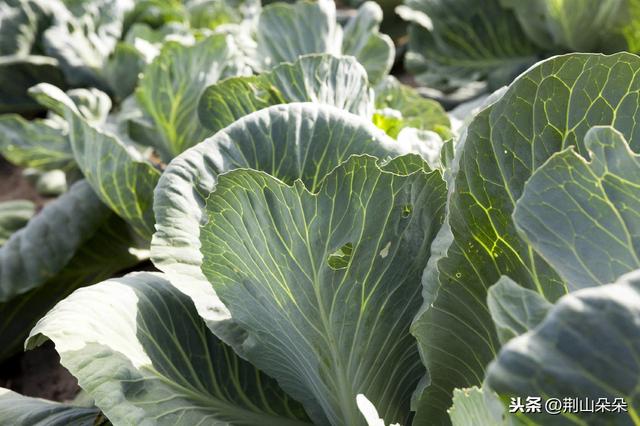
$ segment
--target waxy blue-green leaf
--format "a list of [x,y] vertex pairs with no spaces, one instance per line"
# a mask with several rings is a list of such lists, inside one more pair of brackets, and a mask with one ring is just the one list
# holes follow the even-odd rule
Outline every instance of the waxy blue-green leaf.
[[[35,288],[4,303],[0,303],[0,361],[23,351],[24,342],[31,328],[58,302],[77,289],[110,278],[116,273],[134,266],[148,258],[149,254],[145,247],[149,243],[138,239],[133,231],[121,218],[110,212],[92,236],[72,253],[72,257],[61,270]],[[66,250],[63,246],[59,250]]]
[[201,96],[198,111],[201,123],[210,130],[212,134],[222,129],[248,114],[273,105],[296,102],[313,102],[319,104],[331,105],[363,117],[370,117],[373,107],[366,72],[353,57],[340,57],[324,54],[302,56],[292,64],[288,63],[280,64],[271,71],[257,76],[239,77],[227,79],[207,88]]
[[200,270],[202,255],[200,251],[200,229],[206,197],[215,189],[218,175],[235,168],[250,168],[264,171],[288,183],[301,179],[312,191],[318,186],[326,174],[351,155],[364,153],[383,158],[414,152],[420,153],[421,146],[404,145],[388,137],[368,120],[330,106],[307,103],[290,103],[261,110],[244,117],[200,144],[186,151],[170,163],[160,179],[155,194],[154,206],[156,228],[151,247],[154,264],[164,272],[186,275],[190,279],[177,279],[173,281],[187,294],[191,295],[198,310],[218,336],[236,348],[237,334],[235,330],[227,332],[229,313],[223,305],[213,311],[202,305],[202,301],[216,296]]
[[136,93],[137,100],[141,107],[151,119],[157,131],[158,139],[154,146],[164,160],[168,162],[177,155],[211,135],[211,131],[200,124],[197,113],[198,100],[205,88],[223,78],[239,74],[242,68],[233,60],[234,50],[231,38],[220,33],[209,37],[191,46],[186,46],[176,42],[167,42],[159,55],[146,69]]
[[604,410],[577,410],[571,413],[561,412],[557,415],[550,415],[544,412],[518,414],[538,424],[549,425],[577,424],[582,425],[631,425],[640,423],[639,409],[638,380],[640,373],[640,274],[636,271],[622,277],[614,284],[579,290],[561,298],[538,327],[506,344],[487,372],[487,384],[505,398],[512,397],[541,396],[544,408],[544,401],[551,398],[578,398],[584,405],[585,398],[595,403],[602,397],[613,403],[616,398],[621,398],[627,409],[623,412]]
[[504,276],[488,289],[487,298],[487,306],[492,319],[498,333],[498,338],[503,345],[515,337],[525,333],[541,323],[553,305],[539,293],[521,286],[508,277]]
[[533,247],[567,281],[569,291],[612,282],[624,273],[640,268],[640,162],[638,156],[632,153],[623,134],[611,127],[593,127],[585,136],[584,148],[589,154],[589,161],[582,157],[572,148],[553,155],[544,165],[537,169],[525,186],[522,197],[518,200],[513,217],[516,225]]
[[0,56],[0,113],[20,113],[24,114],[37,112],[43,109],[27,92],[29,88],[39,83],[46,82],[64,89],[67,85],[63,75],[60,70],[58,61],[53,58],[42,56],[14,56]]
[[531,69],[512,84],[500,99],[478,114],[466,130],[466,136],[458,146],[449,191],[448,218],[433,247],[434,257],[423,278],[425,303],[412,331],[419,340],[432,383],[423,394],[418,408],[429,413],[423,417],[436,424],[441,423],[454,388],[480,385],[486,365],[493,359],[500,345],[486,302],[487,290],[503,275],[553,301],[568,291],[565,282],[519,235],[511,217],[517,200],[521,198],[525,183],[536,169],[557,152],[574,145],[585,156],[584,136],[591,127],[598,125],[612,125],[631,142],[631,148],[640,141],[640,127],[633,118],[637,114],[640,89],[640,57],[623,53],[610,56],[575,54],[552,58]]
[[153,232],[153,213],[152,209],[153,191],[161,173],[149,163],[145,162],[137,152],[125,146],[118,138],[91,125],[81,116],[78,109],[71,99],[58,89],[50,85],[39,85],[32,91],[39,100],[55,111],[62,114],[69,123],[69,137],[76,162],[86,179],[103,202],[134,227],[141,237],[149,239]]
[[[374,404],[382,418],[391,423],[406,423],[412,392],[424,371],[415,341],[408,329],[420,305],[420,276],[429,256],[429,246],[441,224],[445,198],[445,184],[439,172],[426,172],[427,164],[414,165],[415,155],[407,163],[397,160],[387,169],[371,156],[353,156],[332,171],[319,183],[303,174],[309,189],[300,180],[290,186],[265,172],[245,169],[232,171],[220,176],[216,189],[206,201],[206,222],[201,229],[202,270],[236,322],[248,333],[241,350],[248,360],[279,381],[284,390],[303,403],[312,420],[318,424],[364,425],[365,421],[356,407],[356,395],[362,393]],[[411,174],[400,173],[401,167],[409,167]]]
[[513,338],[533,329],[544,319],[552,304],[537,292],[521,286],[506,276],[502,276],[498,282],[489,288],[487,298],[487,305],[496,328],[499,340],[503,344]]
[[341,54],[342,31],[336,20],[335,3],[330,0],[321,0],[315,3],[307,1],[300,1],[294,4],[277,3],[266,6],[260,14],[256,34],[258,46],[256,50],[262,67],[266,69],[274,67],[283,62],[295,62],[299,56],[316,53],[328,53],[336,55]]
[[28,200],[10,200],[6,201],[0,202],[0,247],[4,244],[13,233],[25,226],[28,221],[35,213],[35,207],[34,203]]
[[108,216],[109,210],[99,199],[85,180],[77,183],[65,194],[55,201],[49,204],[23,229],[13,234],[10,238],[0,249],[0,302],[6,302],[14,297],[37,287],[58,273],[69,261],[80,246],[91,237]]
[[81,387],[94,399],[95,403],[114,424],[159,425],[268,425],[281,426],[309,424],[300,405],[285,395],[274,381],[240,358],[209,331],[189,299],[179,291],[161,274],[135,273],[78,290],[51,310],[34,328],[26,346],[31,348],[48,339],[53,341],[63,364],[78,380]]
[[367,2],[360,7],[357,13],[346,25],[344,29],[337,23],[335,3],[331,0],[320,0],[314,3],[303,0],[293,4],[277,3],[266,6],[260,14],[256,31],[257,45],[255,52],[258,67],[263,70],[272,68],[283,62],[295,62],[300,56],[317,53],[341,54],[355,56],[367,71],[370,82],[377,83],[389,72],[395,55],[394,45],[389,37],[379,32],[382,12],[379,6],[373,2]]
[[42,399],[23,396],[8,389],[0,388],[0,419],[3,424],[15,426],[94,426],[106,423],[100,421],[101,417],[99,410],[93,407],[82,407],[50,401]]
[[416,80],[428,87],[447,89],[463,86],[472,81],[488,79],[493,89],[509,82],[517,75],[537,60],[539,48],[527,39],[513,13],[500,5],[500,0],[487,0],[480,2],[473,0],[445,0],[441,1],[421,0],[404,0],[407,8],[400,16],[409,21],[409,45],[405,63],[408,70],[415,76]]

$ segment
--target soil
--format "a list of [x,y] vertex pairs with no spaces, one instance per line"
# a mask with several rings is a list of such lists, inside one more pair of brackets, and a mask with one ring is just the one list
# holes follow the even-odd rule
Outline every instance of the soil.
[[76,397],[80,390],[76,379],[60,364],[60,360],[52,342],[48,342],[37,348],[18,355],[0,364],[0,386],[7,388],[24,395],[34,397],[63,402],[71,401]]
[[22,175],[22,169],[18,167],[13,166],[0,156],[0,202],[17,199],[26,199],[34,202],[39,210],[53,198],[43,197],[37,193],[34,186],[25,179]]

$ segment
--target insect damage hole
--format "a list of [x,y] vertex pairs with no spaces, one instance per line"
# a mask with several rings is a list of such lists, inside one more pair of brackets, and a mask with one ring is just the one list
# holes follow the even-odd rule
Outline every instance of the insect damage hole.
[[330,268],[335,270],[339,270],[347,268],[351,259],[353,250],[353,244],[350,242],[345,244],[333,253],[328,256],[327,262]]
[[401,214],[403,218],[407,218],[412,215],[413,208],[412,204],[405,204],[407,205],[403,205],[401,209]]

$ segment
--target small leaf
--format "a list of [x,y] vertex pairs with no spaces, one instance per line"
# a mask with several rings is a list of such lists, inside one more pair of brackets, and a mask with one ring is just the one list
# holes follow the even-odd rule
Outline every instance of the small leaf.
[[448,411],[452,426],[499,426],[508,424],[503,417],[505,411],[500,400],[491,390],[474,387],[463,389],[455,389],[453,392],[453,405]]
[[35,206],[32,201],[24,200],[11,200],[9,201],[0,202],[0,246],[2,246],[12,234],[26,225],[29,220],[35,213]]
[[487,304],[501,343],[505,343],[511,339],[533,329],[543,320],[552,305],[538,293],[529,289],[522,287],[506,276],[502,276],[498,282],[489,288]]

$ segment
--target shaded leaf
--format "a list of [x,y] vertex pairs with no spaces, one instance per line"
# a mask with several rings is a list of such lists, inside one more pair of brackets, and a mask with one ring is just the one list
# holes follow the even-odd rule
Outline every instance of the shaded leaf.
[[321,0],[316,3],[301,1],[294,4],[276,3],[266,6],[260,14],[256,34],[258,46],[256,50],[263,67],[268,69],[284,62],[295,62],[299,56],[316,53],[341,54],[342,30],[336,22],[334,1],[328,0]]
[[19,113],[24,114],[37,112],[43,109],[26,91],[31,87],[43,81],[64,89],[66,85],[65,79],[60,70],[58,61],[52,58],[43,56],[2,56],[0,60],[0,113]]
[[53,202],[49,204],[23,229],[13,234],[10,238],[0,249],[0,302],[5,302],[40,285],[58,273],[69,261],[80,246],[92,236],[107,217],[109,211],[100,201],[86,181],[82,181],[75,184],[69,191]]
[[148,251],[143,249],[145,243],[139,241],[129,226],[115,214],[111,213],[100,225],[96,232],[73,253],[71,258],[61,270],[32,290],[17,296],[5,303],[0,303],[0,360],[4,360],[13,355],[23,351],[24,342],[31,328],[58,302],[77,289],[110,278],[116,273],[136,265],[148,257]]
[[355,56],[367,71],[369,79],[373,84],[380,82],[390,71],[395,58],[395,46],[391,38],[387,35],[379,32],[383,16],[381,7],[375,2],[367,1],[360,6],[354,16],[345,24],[342,48],[342,54]]
[[13,233],[25,226],[28,221],[35,213],[35,206],[32,201],[24,200],[12,200],[0,202],[0,247],[4,244]]
[[487,304],[498,334],[499,339],[502,344],[532,329],[542,321],[552,306],[546,299],[536,292],[519,285],[504,275],[497,283],[490,287],[488,291]]
[[431,1],[427,0],[405,0],[408,11],[400,15],[409,22],[409,48],[405,62],[407,68],[419,82],[426,86],[448,90],[465,85],[472,81],[489,79],[492,90],[508,82],[537,60],[539,49],[528,40],[511,11],[502,7],[499,0],[489,0],[481,2],[470,0]]
[[101,413],[98,409],[91,407],[81,407],[35,398],[23,396],[5,388],[0,388],[0,417],[2,421],[15,426],[94,426]]
[[577,398],[582,401],[586,398],[595,402],[601,397],[613,402],[618,397],[628,404],[628,411],[618,413],[607,410],[584,410],[556,415],[525,413],[518,414],[544,425],[563,425],[568,423],[617,425],[638,424],[637,409],[639,403],[637,390],[640,365],[638,358],[640,351],[640,275],[636,271],[620,278],[616,283],[577,291],[561,298],[537,328],[511,341],[504,346],[495,362],[491,364],[487,374],[487,383],[503,397],[541,396],[543,401],[552,398]]
[[375,88],[375,109],[382,110],[387,108],[400,112],[400,122],[394,135],[388,132],[387,133],[396,138],[402,127],[413,127],[420,130],[444,131],[450,127],[449,119],[441,105],[437,102],[433,100],[424,98],[409,86],[400,83],[395,77],[388,76]]

